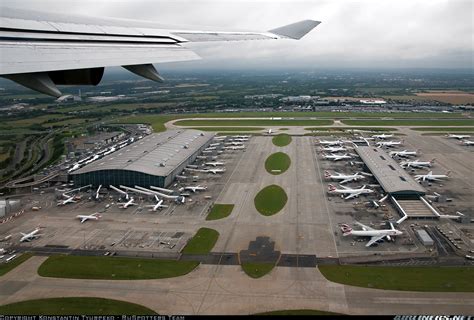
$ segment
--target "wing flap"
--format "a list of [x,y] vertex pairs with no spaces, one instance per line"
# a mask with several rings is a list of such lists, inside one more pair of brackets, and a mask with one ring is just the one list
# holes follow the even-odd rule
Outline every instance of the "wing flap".
[[177,45],[148,45],[146,44],[136,45],[117,43],[75,43],[61,42],[57,41],[53,42],[25,42],[14,41],[10,42],[0,42],[0,74],[6,75],[10,74],[44,72],[60,70],[67,70],[114,66],[129,65],[135,65],[181,61],[195,60],[201,58],[196,54],[190,50]]
[[237,41],[254,40],[258,40],[279,39],[275,35],[263,33],[247,33],[243,32],[241,33],[223,32],[203,31],[198,32],[172,32],[172,34],[185,39],[191,42],[199,42],[222,41]]

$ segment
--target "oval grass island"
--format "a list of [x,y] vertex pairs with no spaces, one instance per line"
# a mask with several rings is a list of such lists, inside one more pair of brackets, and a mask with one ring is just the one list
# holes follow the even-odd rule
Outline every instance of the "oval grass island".
[[208,228],[203,227],[198,230],[194,237],[190,239],[184,248],[182,249],[181,253],[186,254],[206,254],[210,252],[213,248],[218,239],[219,234],[216,230]]
[[277,146],[282,147],[286,146],[291,143],[292,139],[291,136],[285,133],[281,134],[279,134],[273,137],[272,140],[273,144]]
[[200,263],[195,261],[158,260],[158,259],[95,256],[54,255],[49,257],[46,261],[42,263],[38,270],[38,274],[43,277],[83,279],[122,280],[132,280],[159,279],[183,276],[194,270]]
[[271,185],[262,189],[256,196],[254,200],[255,207],[259,213],[265,216],[270,216],[275,214],[279,212],[286,204],[288,198],[284,190],[279,186],[275,185]]
[[244,272],[250,277],[255,279],[258,278],[262,277],[272,271],[275,265],[270,263],[262,263],[250,262],[246,262],[241,264],[241,266]]
[[283,173],[290,167],[291,161],[290,157],[285,153],[281,152],[277,152],[270,155],[265,162],[265,167],[268,173],[275,175],[278,175]]

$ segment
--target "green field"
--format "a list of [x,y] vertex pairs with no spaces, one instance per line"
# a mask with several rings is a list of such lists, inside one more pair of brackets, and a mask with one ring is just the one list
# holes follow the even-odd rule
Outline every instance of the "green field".
[[434,292],[474,292],[474,268],[470,267],[396,267],[374,266],[354,266],[320,265],[318,268],[325,277],[330,281],[355,286],[391,290],[417,291]]
[[35,118],[24,119],[6,122],[7,123],[12,126],[17,127],[22,127],[28,126],[34,124],[41,124],[46,122],[47,121],[52,121],[50,122],[54,121],[52,120],[63,121],[61,120],[67,117],[66,115],[58,114],[47,114],[49,115],[45,115],[34,117]]
[[4,263],[0,264],[0,276],[2,276],[4,275],[22,263],[28,259],[32,256],[32,254],[26,253],[23,254],[17,257],[11,261],[7,263]]
[[254,200],[255,207],[261,214],[266,216],[270,216],[279,212],[286,204],[288,198],[284,190],[279,186],[275,185],[271,185],[262,189],[256,196]]
[[411,119],[407,120],[342,120],[343,123],[347,125],[370,126],[474,126],[474,119],[463,119],[441,120],[428,120],[430,119],[420,120]]
[[324,131],[333,132],[331,131],[339,132],[341,131],[350,132],[354,130],[373,131],[381,131],[385,132],[394,131],[398,130],[395,128],[382,128],[362,127],[336,127],[332,128],[324,127],[308,127],[310,128],[305,128],[305,130],[312,131]]
[[424,127],[422,128],[410,128],[411,130],[420,131],[429,131],[448,132],[454,132],[461,133],[474,132],[474,127],[462,127],[458,128],[454,127],[449,128],[433,127]]
[[235,205],[231,204],[214,204],[211,210],[207,216],[206,219],[207,221],[212,220],[216,220],[225,218],[230,215]]
[[211,120],[208,119],[204,120],[181,120],[174,123],[175,125],[180,126],[229,126],[233,127],[244,126],[280,126],[278,125],[287,126],[305,126],[316,125],[314,126],[323,125],[332,125],[333,121],[328,119],[320,120],[311,120],[307,119],[299,120],[288,120],[284,119],[280,120],[256,119],[242,120]]
[[302,309],[300,310],[285,310],[271,311],[257,314],[255,315],[262,316],[296,316],[315,315],[341,315],[337,313],[336,313],[317,310],[307,309]]
[[99,298],[79,297],[68,297],[66,298],[56,298],[29,300],[0,306],[0,314],[20,315],[132,315],[136,314],[143,315],[156,315],[155,311],[140,305],[123,301]]
[[189,240],[186,246],[182,249],[181,253],[186,254],[206,254],[210,252],[216,243],[219,236],[219,233],[215,230],[207,228],[200,228],[193,238]]
[[[285,153],[281,152],[278,152],[271,155],[266,159],[265,163],[265,167],[267,171],[271,174],[276,175],[282,174],[283,173],[290,167],[291,161],[290,157]],[[274,170],[280,170],[276,172],[271,171]]]
[[79,279],[107,279],[128,280],[151,279],[158,279],[182,276],[194,270],[199,264],[198,262],[190,261],[158,260],[154,259],[140,259],[130,258],[82,256],[74,256],[56,255],[48,258],[38,269],[38,275],[45,277],[72,278]]
[[280,147],[283,147],[291,143],[292,139],[291,136],[285,133],[281,133],[283,134],[279,134],[273,137],[272,140],[273,144]]
[[[349,118],[414,118],[424,119],[429,118],[457,118],[464,119],[467,117],[460,113],[453,113],[449,114],[443,113],[416,113],[408,112],[386,113],[379,112],[375,113],[363,112],[240,112],[238,113],[212,113],[190,114],[155,115],[134,115],[122,117],[112,121],[116,123],[137,123],[150,124],[153,128],[155,132],[160,132],[165,130],[164,123],[175,119],[196,118],[235,118],[258,117],[291,117],[306,118],[310,117],[319,118],[340,119]],[[270,120],[274,124],[282,124],[277,120]],[[314,123],[310,125],[318,125]],[[214,126],[215,124],[210,125]]]
[[260,131],[264,129],[265,128],[253,127],[195,127],[193,128],[189,128],[192,129],[206,131],[213,131],[217,132],[222,131]]
[[259,278],[267,274],[274,268],[274,264],[268,263],[256,263],[246,262],[241,264],[241,266],[244,272],[249,276],[253,278]]

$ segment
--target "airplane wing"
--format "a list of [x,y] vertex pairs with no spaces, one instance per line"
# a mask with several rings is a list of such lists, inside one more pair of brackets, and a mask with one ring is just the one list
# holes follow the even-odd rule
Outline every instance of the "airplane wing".
[[352,182],[350,181],[354,180],[354,178],[350,178],[343,180],[339,183],[342,184],[349,182]]
[[366,245],[366,247],[370,247],[371,245],[384,238],[385,236],[386,235],[383,235],[379,236],[375,236],[370,239]]
[[357,224],[362,227],[363,230],[366,231],[372,231],[376,230],[359,222],[354,222]]
[[82,218],[81,219],[81,223],[83,223],[89,218],[84,217]]
[[[340,185],[340,187],[346,190],[352,189],[346,186]],[[341,181],[341,183],[342,183],[342,182]]]
[[321,22],[310,20],[305,20],[264,32],[218,31],[185,30],[176,28],[170,28],[150,22],[104,18],[95,18],[54,14],[7,8],[0,8],[0,57],[0,75],[34,90],[56,97],[62,96],[56,85],[97,85],[101,80],[105,67],[122,66],[126,69],[145,78],[156,81],[163,81],[152,64],[159,63],[200,59],[193,51],[182,46],[183,43],[192,42],[279,39],[285,38],[300,39]]
[[351,199],[359,195],[358,193],[354,193],[352,194],[351,194],[343,199],[347,200]]

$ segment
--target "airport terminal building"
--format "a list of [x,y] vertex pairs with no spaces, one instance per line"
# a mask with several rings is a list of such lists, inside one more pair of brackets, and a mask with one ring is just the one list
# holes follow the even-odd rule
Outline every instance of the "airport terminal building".
[[189,164],[193,162],[198,154],[210,144],[215,134],[194,130],[181,130],[171,130],[161,133],[151,134],[121,149],[91,163],[71,173],[70,178],[77,187],[88,185],[97,186],[102,185],[106,187],[110,185],[139,186],[147,187],[151,185],[161,187],[168,187],[179,173]]
[[399,198],[417,199],[426,194],[426,189],[417,182],[393,159],[384,151],[378,147],[368,146],[360,146],[355,149],[359,156],[363,161],[367,167],[372,173],[377,181],[386,193]]

